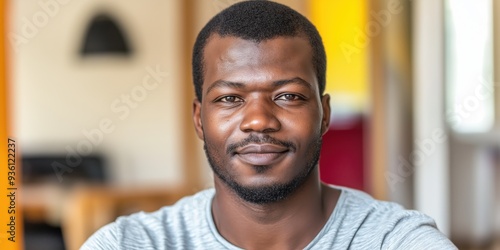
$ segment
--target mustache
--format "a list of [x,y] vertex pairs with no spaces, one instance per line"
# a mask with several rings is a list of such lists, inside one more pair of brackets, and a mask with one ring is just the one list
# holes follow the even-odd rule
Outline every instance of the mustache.
[[229,154],[235,154],[236,149],[240,148],[252,143],[259,144],[264,144],[264,143],[277,145],[288,148],[294,151],[296,151],[296,147],[294,143],[287,141],[279,140],[266,134],[261,136],[258,136],[254,134],[250,134],[248,137],[243,140],[239,142],[230,144],[227,146],[226,153]]

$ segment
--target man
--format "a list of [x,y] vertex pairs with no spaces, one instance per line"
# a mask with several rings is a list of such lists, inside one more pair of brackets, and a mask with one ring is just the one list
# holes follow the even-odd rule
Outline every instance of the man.
[[213,171],[215,189],[206,190],[150,214],[140,213],[121,218],[100,230],[84,244],[83,249],[354,249],[455,249],[452,243],[437,230],[432,219],[416,211],[408,211],[393,203],[377,201],[364,193],[346,188],[330,186],[320,183],[318,173],[318,162],[322,136],[328,129],[330,117],[329,96],[324,94],[326,58],[322,41],[315,27],[304,17],[286,6],[266,1],[246,1],[234,5],[215,16],[201,31],[194,46],[193,61],[193,74],[196,96],[193,106],[193,119],[198,137],[203,140],[206,154]]

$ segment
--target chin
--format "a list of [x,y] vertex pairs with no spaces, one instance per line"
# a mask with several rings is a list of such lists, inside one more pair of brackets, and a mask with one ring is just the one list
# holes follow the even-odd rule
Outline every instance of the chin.
[[250,175],[241,175],[237,178],[232,178],[235,182],[242,186],[251,188],[254,187],[260,187],[273,186],[286,185],[289,183],[294,181],[292,176],[290,179],[288,176],[279,175],[279,176],[269,173],[255,173]]
[[303,171],[290,178],[284,180],[282,175],[278,177],[272,176],[267,176],[259,174],[255,174],[252,176],[241,176],[242,180],[235,178],[227,178],[227,176],[219,176],[219,177],[225,185],[244,201],[256,204],[267,204],[282,201],[288,198],[300,188],[306,181],[313,171]]

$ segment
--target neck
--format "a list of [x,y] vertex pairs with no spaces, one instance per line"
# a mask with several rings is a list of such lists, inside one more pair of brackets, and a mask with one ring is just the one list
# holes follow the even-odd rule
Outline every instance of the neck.
[[244,201],[218,179],[215,180],[216,193],[212,206],[212,212],[217,229],[224,238],[235,245],[245,249],[277,248],[282,249],[302,249],[310,243],[323,227],[332,213],[340,191],[320,184],[317,168],[297,190],[284,200],[268,204],[255,204]]

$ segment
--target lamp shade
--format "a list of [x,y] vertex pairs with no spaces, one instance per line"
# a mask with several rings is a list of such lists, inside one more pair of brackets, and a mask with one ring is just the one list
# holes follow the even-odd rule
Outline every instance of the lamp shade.
[[90,22],[86,30],[83,42],[80,52],[82,56],[106,54],[111,54],[130,55],[132,52],[128,39],[119,24],[110,16],[106,14],[97,14]]

